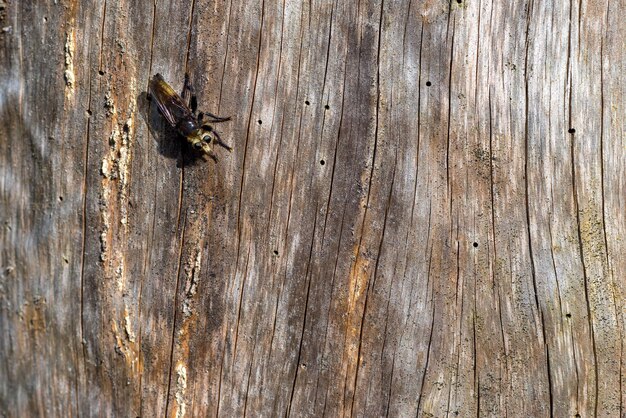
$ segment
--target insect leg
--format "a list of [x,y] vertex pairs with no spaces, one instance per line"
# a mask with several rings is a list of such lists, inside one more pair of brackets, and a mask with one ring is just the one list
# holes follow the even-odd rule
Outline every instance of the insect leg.
[[213,159],[216,163],[218,162],[218,158],[212,151],[208,151],[210,152],[207,152],[208,156]]
[[202,117],[207,116],[212,120],[209,120],[209,122],[214,123],[223,122],[231,120],[231,117],[221,117],[208,112],[204,112]]
[[225,143],[221,138],[217,132],[218,131],[213,130],[212,132],[215,138],[214,142],[228,150],[230,152],[232,152],[232,147]]

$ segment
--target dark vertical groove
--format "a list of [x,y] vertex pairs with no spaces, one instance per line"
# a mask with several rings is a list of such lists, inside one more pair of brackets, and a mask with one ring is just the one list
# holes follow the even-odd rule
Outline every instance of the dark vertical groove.
[[[373,289],[376,283],[376,278],[378,271],[387,225],[388,215],[391,205],[397,165],[397,147],[395,155],[396,155],[392,176],[392,180],[386,205],[382,231],[377,253],[374,269],[370,280],[368,280],[368,285],[365,291],[365,297],[363,311],[361,321],[361,326],[359,336],[359,341],[357,353],[357,365],[355,373],[353,386],[354,388],[351,409],[352,416],[354,413],[354,403],[358,379],[359,369],[362,362],[360,361],[363,338],[363,331],[365,327],[365,323],[370,289]],[[381,25],[382,23],[382,7],[385,7],[381,5]]]
[[[568,27],[568,39],[566,61],[566,72],[565,83],[563,87],[565,93],[563,100],[563,107],[567,109],[568,113],[567,123],[569,128],[571,121],[571,107],[572,103],[571,90],[571,65],[572,33],[572,6],[573,0],[570,0],[569,6]],[[579,388],[580,386],[580,380],[578,372],[578,363],[576,357],[575,343],[572,331],[572,352],[574,359],[576,378],[576,400],[577,410],[580,406],[579,402],[580,398]],[[571,173],[572,189],[575,190],[575,171],[573,163],[573,137],[570,137],[570,155]],[[587,312],[589,311],[588,297],[586,291],[586,285],[584,282],[585,297]],[[588,318],[588,322],[590,333],[593,333],[593,326],[590,318]],[[573,190],[573,197],[576,212],[578,210],[575,192]],[[578,214],[576,214],[576,218],[578,218]]]
[[[218,385],[217,395],[216,402],[216,412],[215,416],[219,418],[220,407],[220,403],[222,399],[221,393],[222,385],[222,380],[223,368],[225,356],[225,351],[226,343],[224,342],[223,341],[222,346],[221,358],[220,367]],[[224,340],[226,339],[225,337]]]
[[[395,367],[395,363],[398,346],[403,337],[404,331],[406,328],[406,324],[408,321],[408,316],[405,317],[403,325],[401,329],[403,330],[393,349],[392,362],[389,378],[389,386],[386,392],[386,416],[389,416],[390,407],[391,405]],[[383,338],[383,342],[380,355],[381,359],[381,365],[384,361],[384,354],[386,349],[388,332],[389,318],[389,307],[391,298],[392,286],[390,284],[386,299],[387,302],[385,310],[385,325],[383,333],[382,331]],[[411,286],[409,292],[407,293],[409,300],[413,297],[413,288],[414,282],[411,281]],[[407,277],[403,277],[404,280]]]
[[[550,417],[554,417],[554,399],[553,392],[552,371],[550,357],[549,345],[545,342],[544,338],[544,344],[546,359],[546,364],[548,383],[549,407],[550,413]],[[545,329],[545,320],[543,314],[541,314],[541,321],[542,329],[546,330]]]
[[366,315],[370,290],[374,288],[376,275],[377,275],[387,224],[389,209],[391,205],[392,196],[395,177],[395,170],[396,166],[394,163],[394,171],[391,178],[393,178],[388,197],[383,224],[383,228],[377,254],[376,261],[372,275],[371,281],[368,281],[368,285],[365,294],[364,304],[359,335],[359,340],[357,352],[357,364],[353,384],[353,394],[351,406],[351,415],[354,415],[354,401],[356,397],[359,369],[362,363],[361,358],[361,354],[363,339],[363,331],[365,328]]
[[[142,303],[143,287],[144,283],[147,279],[148,268],[151,262],[152,248],[153,243],[156,218],[157,198],[157,182],[155,181],[153,200],[154,208],[152,214],[152,225],[146,247],[147,253],[141,277],[138,301],[138,343],[140,348],[142,345],[143,327],[143,323],[141,319],[142,309]],[[151,76],[154,45],[154,40],[156,21],[156,0],[154,0],[150,47],[150,55],[148,75],[148,79],[146,82],[146,91],[148,91],[149,80]],[[144,396],[140,395],[143,393],[143,378],[145,373],[141,372],[139,376],[140,411],[143,412],[143,406]],[[143,350],[139,350],[139,361],[142,366],[144,363]],[[148,114],[150,114],[151,103],[148,106]]]
[[[361,252],[362,239],[365,234],[365,222],[370,205],[371,189],[376,161],[379,132],[380,102],[380,54],[381,48],[382,26],[384,11],[384,0],[381,1],[377,50],[377,62],[376,85],[377,96],[376,97],[376,104],[374,142],[371,167],[368,182],[368,193],[363,217],[361,225],[361,233],[359,239],[357,259],[355,261],[355,265],[357,265]],[[368,279],[367,289],[365,291],[364,304],[360,326],[359,335],[359,341],[357,353],[357,361],[353,383],[353,390],[351,406],[352,414],[353,410],[359,366],[359,360],[361,349],[364,320],[366,312],[368,295],[370,286],[370,280]],[[381,244],[384,237],[384,230],[386,226],[386,215],[385,218],[380,246]],[[377,269],[380,253],[377,256],[375,271]],[[345,393],[346,385],[344,382],[344,403],[345,401]],[[390,192],[390,197],[393,187],[393,180]],[[395,164],[394,166],[394,174],[395,172]],[[346,374],[346,379],[349,377]]]
[[[584,252],[581,228],[580,212],[577,186],[575,150],[576,139],[575,134],[570,134],[570,157],[572,186],[572,190],[576,216],[576,223],[578,243],[578,249],[582,267],[584,290],[588,323],[591,336],[592,349],[594,360],[594,375],[595,379],[594,390],[594,416],[597,416],[598,402],[599,382],[597,354],[595,340],[595,333],[589,295],[587,269],[584,257]],[[568,101],[568,126],[573,126],[572,115],[572,95],[572,70],[570,64],[571,51],[572,47],[571,43],[572,21],[572,4],[570,1],[568,56],[567,63],[568,81],[569,85],[567,90],[569,94]],[[580,7],[578,11],[580,21]],[[580,40],[578,47],[580,50]]]
[[104,0],[102,16],[101,37],[100,49],[99,56],[99,60],[98,69],[102,71],[102,62],[104,39],[105,22],[106,16],[107,0]]
[[[236,266],[234,270],[234,276],[236,277],[237,272],[243,232],[241,228],[242,205],[242,201],[244,190],[244,183],[246,171],[246,166],[251,124],[253,118],[253,114],[257,90],[257,83],[259,72],[261,57],[261,51],[263,35],[264,13],[264,0],[261,1],[261,10],[259,36],[257,48],[257,57],[255,74],[253,87],[252,102],[250,106],[250,112],[248,115],[248,121],[246,129],[246,136],[244,148],[244,153],[241,172],[241,177],[237,212],[237,247]],[[240,291],[237,312],[237,317],[235,331],[235,339],[232,353],[233,363],[236,356],[239,333],[239,327],[241,318],[243,298],[246,280],[248,273],[248,266],[250,251],[251,249],[249,245],[246,259],[246,263]]]
[[85,151],[84,160],[84,168],[83,197],[82,220],[82,232],[81,255],[81,265],[80,284],[81,288],[80,299],[80,343],[82,347],[83,363],[84,363],[87,356],[85,352],[86,347],[84,335],[84,286],[85,251],[86,243],[86,207],[87,201],[86,197],[87,191],[87,174],[89,147],[90,123],[88,118],[87,125],[87,130]]
[[563,327],[562,315],[563,313],[562,311],[563,305],[561,296],[561,292],[557,267],[554,255],[554,251],[555,245],[553,240],[553,236],[551,228],[551,222],[548,222],[547,224],[550,243],[551,244],[550,253],[551,262],[555,277],[556,290],[560,316],[559,321]]
[[[576,388],[576,404],[577,410],[580,406],[579,402],[580,378],[578,372],[578,360],[576,356],[576,350],[572,348],[571,352],[573,356],[573,361],[575,366]],[[573,333],[571,322],[570,325],[570,343],[571,347],[575,347],[574,332]]]
[[[286,243],[289,230],[289,226],[291,222],[291,210],[293,206],[293,187],[295,166],[296,166],[298,159],[298,151],[300,148],[300,138],[302,135],[302,123],[303,111],[300,114],[300,119],[298,122],[298,142],[294,159],[291,169],[289,185],[289,204],[287,207],[287,220],[285,230],[284,242]],[[298,60],[298,69],[296,73],[296,104],[300,102],[300,70],[302,66],[302,56],[300,56]],[[282,148],[283,132],[285,121],[284,116],[281,120],[280,129],[280,143],[278,149]],[[300,20],[300,48],[298,53],[302,55],[302,42],[304,38],[302,31],[303,25],[301,15]],[[276,178],[276,173],[278,166],[278,152],[276,155],[276,163],[274,169],[274,178]],[[273,203],[274,197],[274,186],[272,183],[272,199],[271,203]],[[282,56],[282,27],[281,30],[281,42],[280,44]],[[270,205],[270,219],[271,217],[272,209],[273,205]],[[285,4],[283,0],[283,19],[284,17],[284,7]],[[323,123],[320,132],[322,132],[324,128]],[[280,63],[279,65],[279,74],[280,72]],[[309,18],[309,25],[311,23]],[[269,226],[269,219],[268,221],[268,228]]]
[[227,62],[229,62],[228,58],[229,50],[230,38],[230,34],[231,12],[232,2],[229,2],[228,6],[228,15],[226,31],[225,48],[224,59],[222,69],[222,79],[220,84],[220,88],[218,98],[218,112],[220,109],[221,99],[222,97],[222,93],[224,85],[224,76],[226,73],[226,66]]
[[[418,398],[418,404],[416,410],[416,418],[420,416],[420,412],[421,404],[423,397],[423,392],[424,384],[428,370],[431,351],[433,334],[436,312],[436,305],[434,300],[431,300],[432,305],[432,311],[430,327],[430,333],[429,337],[425,363],[424,366],[423,371]],[[430,268],[429,270],[429,276],[430,274]]]
[[580,56],[581,50],[580,52],[581,38],[580,40],[581,35],[581,31],[582,11],[581,13],[582,7],[582,1],[584,0],[578,0],[578,30],[577,35],[578,33],[578,38],[577,59],[580,60]]
[[258,51],[254,83],[252,89],[253,93],[252,98],[246,131],[246,135],[241,173],[241,177],[238,203],[237,224],[237,256],[236,263],[238,263],[242,235],[241,226],[241,212],[245,178],[248,147],[248,145],[250,134],[250,130],[257,90],[256,89],[259,71],[261,56],[261,51],[263,30],[264,14],[264,0],[262,0],[261,5],[260,27],[259,32]]
[[[455,305],[459,305],[459,296],[460,294],[460,312],[458,316],[458,330],[459,342],[456,347],[457,351],[457,355],[454,379],[456,383],[458,383],[459,377],[459,369],[461,362],[461,353],[462,349],[461,344],[461,340],[463,332],[463,326],[462,321],[464,313],[463,287],[460,287],[460,279],[461,275],[460,264],[460,228],[457,227],[456,246],[456,284]],[[447,413],[450,414],[450,406],[452,395],[452,389],[455,384],[450,384],[448,392],[447,409]],[[456,225],[460,224],[458,217],[460,216],[457,211],[457,218]],[[474,281],[474,288],[476,285]],[[473,257],[476,258],[477,254]],[[474,222],[475,224],[475,217]]]
[[[152,28],[150,44],[151,44],[150,49],[149,72],[148,77],[150,78],[152,71],[153,56],[154,50],[155,29],[156,25],[156,8],[157,0],[154,0],[153,13]],[[148,91],[149,79],[146,85],[146,91]]]
[[[284,280],[278,289],[278,293],[276,297],[275,305],[274,310],[274,314],[271,331],[270,341],[268,345],[269,351],[268,357],[271,358],[272,352],[273,350],[276,327],[280,302],[284,288]],[[272,283],[276,275],[276,270],[271,274],[272,278]]]
[[176,343],[176,325],[178,309],[177,310],[178,302],[178,298],[180,282],[180,273],[182,264],[183,246],[185,236],[186,218],[184,218],[180,243],[178,264],[177,268],[176,281],[174,300],[174,310],[172,330],[171,341],[170,360],[169,358],[170,364],[168,376],[168,385],[166,395],[166,416],[169,409],[170,400],[171,396],[170,396],[172,377],[172,372],[174,368],[174,354]]
[[344,75],[342,96],[341,111],[339,121],[339,125],[337,136],[337,141],[334,152],[332,168],[330,177],[331,179],[326,207],[325,214],[324,224],[322,232],[322,241],[326,236],[326,227],[327,221],[329,214],[329,210],[332,198],[334,182],[335,178],[335,170],[337,166],[337,155],[341,138],[343,119],[344,114],[345,94],[345,82],[347,74],[346,68],[344,66]]
[[241,290],[239,294],[238,303],[238,308],[236,324],[234,334],[234,341],[232,353],[233,362],[236,355],[238,345],[239,327],[241,319],[241,313],[243,300],[243,296],[245,291],[245,287],[246,279],[248,271],[249,259],[251,249],[249,246],[248,249],[245,266],[244,274],[242,279]]
[[187,38],[187,48],[185,62],[184,61],[185,67],[185,73],[187,73],[190,53],[192,33],[193,23],[194,18],[195,0],[190,0],[192,1],[190,11],[189,22],[189,26]]
[[[430,299],[432,306],[432,310],[430,327],[430,331],[427,351],[426,358],[423,370],[422,379],[420,384],[420,388],[418,396],[418,404],[416,410],[416,418],[419,418],[421,404],[423,397],[423,393],[424,383],[427,375],[431,351],[434,327],[436,312],[436,304],[434,300],[434,289],[430,295]],[[427,275],[426,292],[430,284],[431,269],[432,263],[433,252],[431,247],[429,255],[428,265],[427,270]],[[429,232],[430,230],[430,213],[429,215]]]
[[478,380],[478,382],[477,389],[478,387],[477,394],[477,410],[476,417],[479,418],[480,416],[480,383]]
[[[310,291],[312,279],[309,275],[315,240],[315,234],[317,222],[317,216],[314,216],[314,222],[311,243],[309,252],[309,256],[305,273],[305,277],[307,280],[307,288],[304,309],[304,316],[302,322],[302,327],[299,344],[297,360],[295,364],[296,368],[293,379],[289,403],[287,409],[287,415],[290,414],[293,401],[300,363],[304,339],[304,335],[306,328]],[[318,207],[316,204],[316,212],[317,215]]]
[[500,287],[496,285],[497,301],[497,309],[500,328],[500,337],[502,345],[502,351],[504,355],[504,361],[508,369],[508,355],[507,351],[505,334],[504,327],[504,322],[502,314],[502,307],[500,291]]
[[417,130],[416,135],[417,137],[415,167],[415,183],[412,203],[411,214],[411,227],[413,226],[415,203],[415,199],[417,195],[417,191],[419,183],[418,179],[419,173],[419,163],[420,145],[421,113],[421,86],[422,64],[422,53],[424,26],[422,23],[421,28],[420,38],[419,55],[418,84],[417,98],[418,96],[417,115]]
[[251,375],[254,362],[255,353],[256,349],[257,338],[254,339],[254,340],[249,367],[248,370],[248,375],[246,384],[246,388],[244,400],[244,403],[243,418],[247,417],[246,416],[248,401],[248,397],[250,385]]
[[[82,231],[81,256],[80,289],[80,343],[82,348],[83,364],[85,364],[85,360],[87,359],[84,332],[84,293],[85,253],[86,243],[87,221],[86,209],[87,203],[88,168],[89,160],[90,126],[90,118],[87,118],[87,125],[85,146],[84,159],[83,180]],[[91,80],[89,80],[89,100],[88,109],[91,105]],[[80,408],[77,403],[77,411],[80,416]],[[78,386],[76,390],[78,393]]]
[[591,305],[589,299],[588,283],[589,279],[587,275],[587,269],[584,257],[583,238],[582,239],[580,213],[578,199],[578,195],[576,183],[575,158],[575,143],[574,136],[572,135],[570,160],[572,169],[572,181],[574,201],[576,216],[578,245],[579,255],[581,260],[584,286],[584,290],[587,314],[588,318],[587,318],[590,331],[594,361],[595,388],[594,391],[595,395],[594,404],[594,416],[597,416],[598,398],[598,390],[599,384],[598,377],[598,368],[597,355],[595,341],[595,332],[593,322],[593,315],[591,311]]
[[[449,69],[448,80],[448,95],[447,130],[446,153],[446,181],[447,187],[449,191],[451,190],[450,179],[450,137],[451,121],[452,99],[451,93],[452,85],[453,57],[454,59],[454,44],[455,32],[456,20],[453,16],[453,22],[451,43],[450,54]],[[450,196],[450,213],[452,213],[452,196]]]
[[329,24],[328,39],[326,53],[326,59],[324,73],[322,88],[322,93],[324,92],[326,84],[328,70],[328,66],[330,54],[330,46],[331,44],[333,27],[332,27],[334,8],[334,2],[332,6],[331,5],[331,10],[329,20]]
[[[337,270],[339,258],[343,235],[343,229],[346,209],[344,204],[338,236],[339,237],[339,241],[337,245],[337,253],[335,257],[333,271],[331,278],[331,282],[329,287],[330,291],[330,302],[333,298],[333,292],[335,288],[335,282],[337,275]],[[329,302],[327,311],[326,316],[327,319],[325,332],[323,341],[326,344],[328,337],[328,329],[330,325],[331,319],[330,321],[331,316],[330,313],[332,308],[332,304],[333,303]],[[328,388],[325,393],[324,406],[324,410],[321,416],[325,416],[326,401],[328,393]],[[317,399],[317,391],[319,384],[319,373],[317,377],[315,396],[315,399]],[[325,353],[322,353],[321,365],[325,360]]]
[[[407,30],[409,27],[408,22],[411,15],[411,10],[412,0],[409,0],[407,8],[407,12],[405,14],[404,24],[404,28],[402,40],[402,67],[404,67],[405,63],[405,54],[406,44]],[[419,83],[418,85],[418,93],[419,91]],[[423,24],[422,27],[423,29]]]
[[[279,153],[282,148],[284,125],[285,118],[282,116],[280,129],[277,129],[279,138],[279,143],[277,147],[272,176],[272,182],[270,196],[269,208],[266,227],[269,230],[271,223],[273,208],[274,196],[279,158]],[[283,18],[281,22],[281,29],[280,44],[278,58],[278,66],[276,78],[276,83],[274,91],[274,105],[273,114],[275,115],[277,110],[276,99],[278,96],[278,87],[280,84],[280,75],[282,62],[284,30],[285,0],[283,0]],[[285,235],[287,233],[289,222],[287,220],[285,231]],[[274,117],[270,128],[270,132],[274,127]],[[291,207],[291,194],[290,197],[289,214]],[[299,64],[298,66],[298,80],[299,78]],[[302,40],[302,33],[300,37]]]
[[394,355],[392,359],[392,363],[390,372],[390,376],[389,380],[390,382],[387,394],[385,413],[385,417],[388,417],[389,415],[391,403],[392,390],[395,367],[395,352],[394,350]]
[[[475,103],[474,102],[475,107],[478,107],[478,87],[483,83],[479,83],[478,74],[479,68],[480,68],[479,64],[480,48],[480,41],[481,27],[480,29],[481,21],[481,17],[482,7],[481,0],[479,0],[478,6],[477,29],[476,55],[475,68],[475,75],[474,73],[475,81],[475,89],[474,93]],[[487,84],[488,88],[489,90],[489,84]]]
[[[463,304],[462,299],[462,288],[459,287],[460,283],[460,248],[459,239],[460,229],[458,226],[460,222],[459,219],[459,214],[457,211],[456,216],[456,226],[457,224],[456,233],[456,254],[455,261],[456,265],[455,274],[455,304],[458,304],[459,300],[459,294],[461,294],[461,308]],[[475,216],[473,221],[475,222]],[[476,258],[476,255],[473,257]],[[462,315],[462,309],[461,312]]]
[[[529,196],[530,192],[528,176],[529,153],[530,149],[529,126],[529,73],[528,56],[530,40],[529,36],[532,7],[532,1],[528,4],[527,13],[524,66],[524,82],[525,106],[524,137],[525,144],[524,153],[524,175],[525,197],[525,203],[527,230],[526,229],[528,244],[533,288],[536,307],[540,316],[542,311],[539,300],[536,273],[536,269],[533,251],[531,228],[530,209],[530,200]],[[545,331],[541,329],[543,335]]]
[[[295,158],[294,163],[291,168],[289,190],[289,202],[287,211],[287,215],[285,232],[285,236],[284,238],[286,243],[286,241],[291,218],[291,212],[293,204],[294,178],[296,177],[295,173],[297,166],[297,161],[299,153],[300,140],[302,136],[302,123],[303,113],[301,112],[300,114],[296,147]],[[282,141],[282,133],[281,135],[281,143]],[[278,160],[278,153],[277,155],[277,162]],[[272,192],[273,194],[273,187]]]
[[[495,208],[494,190],[495,186],[494,179],[494,167],[493,160],[494,162],[493,149],[493,120],[492,111],[491,92],[491,88],[489,88],[488,95],[489,125],[489,156],[490,178],[490,189],[491,223],[493,238],[493,249],[494,257],[493,255],[494,265],[497,258],[497,254],[498,252],[496,240]],[[492,283],[495,283],[495,272],[493,266],[491,269],[491,275]]]
[[[294,174],[298,159],[300,142],[302,135],[302,127],[303,111],[301,111],[298,123],[298,129],[297,142],[294,163],[291,168],[289,190],[290,190],[285,232],[284,241],[286,243],[291,217],[291,213],[293,201],[293,187],[295,175]],[[295,89],[296,93],[296,104],[300,103],[300,76],[301,72],[302,56],[300,56],[298,60],[298,65],[296,79],[296,85]],[[302,33],[302,29],[304,26],[302,23],[302,15],[300,25],[301,29],[300,38],[300,45],[299,53],[301,54],[303,47],[303,41],[304,37]],[[282,146],[282,142],[284,121],[284,116],[281,121],[280,141],[279,150]],[[275,171],[276,171],[278,160],[278,152],[276,158]],[[272,202],[273,204],[274,183],[272,186]],[[281,39],[281,54],[282,52],[282,37]],[[272,205],[270,207],[270,214],[271,216]],[[280,63],[279,65],[279,71],[280,69]]]
[[[605,193],[604,190],[604,162],[602,157],[601,163],[602,175],[602,195],[603,227],[606,250],[606,257],[607,267],[612,278],[613,278],[613,272],[609,260],[609,249],[607,240],[606,223],[604,200]],[[602,103],[601,110],[602,114],[601,127],[601,155],[604,155],[603,141],[604,139],[604,83],[603,60],[603,48],[601,51],[601,99]],[[624,363],[623,358],[624,340],[624,336],[622,335],[623,325],[620,329],[620,336],[619,341],[621,341],[619,353],[620,353],[619,362],[620,367],[619,376],[625,376],[622,367]],[[623,383],[624,379],[620,378],[619,383],[620,402],[619,415],[624,417],[624,411],[623,409],[625,404],[624,397],[626,395],[623,388]],[[606,4],[607,10],[605,20],[605,28],[607,32],[609,27],[610,5],[610,1],[607,0]],[[616,293],[614,290],[613,294],[614,298]],[[619,315],[617,315],[619,323]],[[604,42],[604,37],[601,41]]]
[[[228,15],[226,31],[225,50],[222,71],[222,79],[220,85],[218,100],[218,110],[220,109],[226,71],[226,65],[228,61],[230,38],[230,30],[232,1],[229,1],[227,15]],[[218,384],[216,404],[216,417],[219,417],[221,400],[222,400],[222,390],[223,370],[225,358],[226,342],[226,333],[224,330],[223,334],[223,338],[221,354],[220,368],[218,380]],[[235,259],[234,276],[236,274],[239,252],[239,244],[237,250],[237,254]],[[237,226],[237,232],[239,232],[238,225]],[[237,210],[241,210],[239,206]]]
[[[604,39],[602,37],[600,51],[600,167],[601,199],[602,221],[602,227],[605,249],[606,273],[610,278],[615,290],[619,287],[614,281],[613,272],[610,265],[609,254],[609,250],[606,227],[605,194],[605,181],[604,158],[604,106],[605,102],[604,97],[604,74],[603,67],[604,61],[603,57],[604,53]],[[616,291],[613,291],[613,304],[617,313],[620,309],[620,305],[616,299]],[[622,383],[623,379],[619,379],[620,395],[620,409],[623,404],[622,400],[624,395],[622,388]],[[607,1],[606,25],[608,24],[609,4]],[[620,369],[621,365],[622,344],[620,344]],[[623,337],[618,339],[623,342]],[[619,376],[623,376],[620,370]]]
[[[339,143],[341,138],[345,99],[345,82],[347,74],[344,60],[344,73],[341,102],[337,136],[333,157],[333,162],[330,175],[330,183],[327,202],[326,203],[326,208],[324,214],[324,224],[322,230],[322,243],[325,237],[326,227],[332,195],[335,176],[335,171],[337,164],[337,152],[339,148]],[[332,24],[333,18],[334,4],[331,10],[327,55],[327,59],[328,61],[330,47],[332,36]],[[328,64],[327,60],[325,71],[323,89],[325,89]]]
[[[84,299],[85,285],[84,281],[85,273],[85,255],[87,227],[87,201],[88,179],[89,156],[90,132],[91,118],[87,117],[87,128],[85,144],[83,179],[82,235],[81,251],[80,296],[80,343],[82,347],[83,365],[84,366],[88,357],[86,353],[86,343],[84,333],[85,327],[84,320]],[[106,0],[103,7],[102,22],[100,37],[99,66],[101,68],[104,37],[104,31],[106,16]],[[92,90],[91,71],[88,71],[89,78],[88,79],[89,90],[88,99],[88,105],[87,109],[91,109],[92,95]],[[80,407],[77,403],[77,410],[79,416],[80,414]],[[88,63],[90,60],[90,52],[88,58]],[[82,373],[86,373],[85,369]]]
[[480,416],[480,393],[479,380],[477,368],[477,351],[476,330],[476,326],[475,321],[476,313],[475,315],[476,309],[472,316],[472,335],[473,357],[473,379],[474,389],[476,393],[476,416]]
[[[604,53],[604,38],[601,39],[600,56],[600,145],[600,178],[601,192],[602,222],[605,250],[605,260],[607,264],[607,271],[613,280],[612,272],[610,268],[609,257],[609,253],[606,227],[605,194],[605,180],[604,157],[604,109],[605,105],[604,92],[604,74],[603,67],[604,61],[603,57]],[[608,23],[607,21],[604,28],[608,28]],[[607,1],[607,17],[609,4]],[[618,304],[614,302],[618,310]],[[612,292],[614,297],[616,292]],[[623,379],[619,379],[621,383]]]
[[[181,269],[183,252],[185,241],[186,215],[183,221],[179,252],[179,259],[177,268],[175,294],[174,299],[174,317],[172,329],[170,360],[166,407],[166,415],[169,408],[172,374],[175,367],[174,362],[174,353],[176,345],[176,336],[178,309],[178,296],[181,279],[180,274]],[[185,164],[181,162],[181,168],[179,186],[176,232],[180,231],[180,223],[183,209]],[[186,55],[185,64],[185,75],[187,72],[187,68],[191,42],[191,35],[193,24],[193,13],[195,0],[192,0],[192,4],[190,12]],[[181,160],[183,159],[181,154]]]
[[[291,389],[290,398],[286,413],[286,417],[290,415],[296,388],[298,373],[300,369],[300,365],[308,314],[308,309],[311,284],[313,279],[309,274],[311,266],[311,262],[313,255],[313,250],[315,241],[317,222],[317,214],[320,207],[316,204],[313,229],[309,254],[305,276],[307,280],[307,287],[304,310],[304,314],[298,350],[298,355]],[[322,90],[322,97],[325,87],[330,53],[329,53],[332,35],[332,25],[334,6],[334,2],[331,8],[329,22],[329,30],[326,54],[326,58]],[[330,197],[332,193],[332,184],[336,162],[337,147],[335,147],[334,161],[331,174],[331,184],[326,208],[325,221],[328,214],[328,208],[330,204]],[[300,71],[300,61],[299,59],[298,70],[298,82]],[[320,135],[323,135],[323,126]],[[326,117],[324,113],[324,122]],[[302,42],[301,44],[301,52],[302,50]],[[325,235],[322,232],[322,237]]]

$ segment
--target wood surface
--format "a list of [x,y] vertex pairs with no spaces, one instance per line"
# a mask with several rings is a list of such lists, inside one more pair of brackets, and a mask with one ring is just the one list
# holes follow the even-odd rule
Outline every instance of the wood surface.
[[[236,416],[613,417],[626,416],[626,48],[625,1],[371,0],[216,0],[0,1],[0,416]],[[193,78],[201,109],[234,118],[218,127],[234,152],[218,151],[220,162],[195,160],[145,97],[150,76],[158,72],[179,92],[186,72]]]

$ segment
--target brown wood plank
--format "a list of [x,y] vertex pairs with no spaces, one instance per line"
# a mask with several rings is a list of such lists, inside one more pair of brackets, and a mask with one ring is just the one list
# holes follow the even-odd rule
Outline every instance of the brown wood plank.
[[[624,50],[625,28],[620,19],[622,2],[517,2],[413,0],[277,2],[187,0],[144,2],[133,0],[19,2],[0,0],[0,336],[0,411],[3,416],[478,416],[622,416],[625,409],[625,324],[626,179]],[[233,119],[215,126],[234,151],[217,150],[220,162],[196,160],[146,97],[149,78],[158,71],[179,92],[186,72],[191,75],[201,109]]]

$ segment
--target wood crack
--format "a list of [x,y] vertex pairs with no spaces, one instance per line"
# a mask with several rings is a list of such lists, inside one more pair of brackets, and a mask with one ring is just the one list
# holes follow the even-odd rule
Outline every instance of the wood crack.
[[179,248],[179,253],[176,277],[176,283],[174,299],[174,306],[171,341],[170,360],[169,358],[170,367],[169,365],[168,384],[166,394],[166,414],[169,415],[170,403],[170,399],[175,396],[171,392],[174,366],[175,348],[177,343],[176,332],[178,309],[178,300],[181,278],[181,272],[184,243],[186,224],[186,215],[183,224]]

